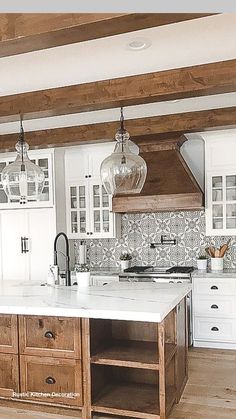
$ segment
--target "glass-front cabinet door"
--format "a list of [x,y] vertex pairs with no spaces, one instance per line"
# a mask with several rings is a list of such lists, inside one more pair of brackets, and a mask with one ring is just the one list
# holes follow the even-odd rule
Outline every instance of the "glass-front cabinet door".
[[53,206],[53,185],[52,162],[53,155],[51,152],[43,153],[41,151],[38,153],[34,152],[29,155],[31,161],[36,164],[40,166],[44,173],[45,177],[45,181],[44,188],[40,197],[38,201],[29,201],[25,204],[21,204],[15,200],[10,200],[5,193],[3,188],[2,181],[2,171],[4,168],[15,160],[15,153],[11,155],[1,154],[0,157],[0,209],[9,208],[20,208],[43,207],[48,207]]
[[228,173],[230,174],[208,174],[207,202],[206,217],[206,233],[210,235],[236,235],[236,174]]
[[226,216],[226,230],[236,229],[236,175],[226,175],[225,179],[226,187],[226,198],[225,196],[226,202],[225,214]]
[[76,237],[87,238],[89,234],[89,220],[87,208],[88,208],[88,190],[87,192],[88,187],[87,182],[80,181],[82,182],[75,183],[69,187],[69,215],[70,213],[69,221],[68,230],[70,237]]
[[114,221],[115,215],[111,211],[111,197],[106,192],[103,186],[95,180],[90,179],[88,180],[80,180],[72,182],[68,185],[67,194],[67,213],[69,217],[67,215],[67,230],[69,238],[79,239],[98,238],[110,238],[115,237],[115,233],[114,229],[115,225]]
[[107,193],[104,187],[99,183],[94,180],[90,180],[90,197],[91,219],[91,223],[90,221],[92,236],[99,238],[100,237],[114,237],[113,226],[113,215],[111,211],[111,197]]

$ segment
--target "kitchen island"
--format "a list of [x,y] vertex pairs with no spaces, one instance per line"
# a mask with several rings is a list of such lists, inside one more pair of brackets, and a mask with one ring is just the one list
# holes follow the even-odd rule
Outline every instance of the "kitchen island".
[[183,284],[118,283],[81,290],[76,287],[44,287],[37,284],[7,284],[3,282],[0,287],[0,367],[4,372],[0,384],[0,396],[15,403],[20,399],[20,403],[37,404],[44,411],[52,411],[56,409],[69,415],[89,419],[96,415],[107,418],[122,417],[153,419],[166,419],[174,403],[179,400],[187,380],[187,342],[186,297],[192,286]]

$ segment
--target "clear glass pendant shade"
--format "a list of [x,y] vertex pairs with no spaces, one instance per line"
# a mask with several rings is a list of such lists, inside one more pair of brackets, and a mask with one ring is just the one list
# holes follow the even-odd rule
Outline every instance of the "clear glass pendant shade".
[[34,201],[38,200],[43,189],[45,177],[43,172],[41,168],[29,160],[28,153],[29,146],[24,140],[22,124],[21,126],[21,133],[20,138],[16,145],[17,155],[16,160],[12,163],[8,165],[3,169],[2,174],[2,182],[5,193],[7,194],[10,200],[18,201],[23,204],[29,201]]
[[131,152],[129,145],[129,133],[124,129],[123,120],[123,113],[121,108],[121,127],[116,134],[115,138],[117,142],[113,153],[104,160],[101,165],[101,179],[107,193],[114,195],[119,194],[136,194],[141,192],[147,175],[147,166],[145,160],[140,156]]

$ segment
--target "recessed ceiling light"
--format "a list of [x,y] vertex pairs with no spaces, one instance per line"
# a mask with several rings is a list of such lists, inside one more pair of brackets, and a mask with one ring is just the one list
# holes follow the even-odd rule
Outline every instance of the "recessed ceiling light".
[[139,38],[138,38],[131,40],[127,45],[128,49],[134,51],[138,51],[146,49],[150,47],[151,45],[151,41],[147,39]]

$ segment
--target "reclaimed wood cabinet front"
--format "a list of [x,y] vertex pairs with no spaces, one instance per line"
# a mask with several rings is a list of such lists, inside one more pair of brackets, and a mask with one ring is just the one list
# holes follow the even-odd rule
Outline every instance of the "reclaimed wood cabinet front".
[[18,324],[16,315],[0,315],[0,397],[11,398],[13,397],[13,392],[17,393],[19,390],[19,374],[18,351]]
[[15,315],[0,315],[0,353],[12,353],[17,354],[18,352],[18,337],[17,316]]
[[55,317],[33,316],[21,316],[19,319],[20,334],[19,335],[20,353],[25,355],[48,356],[66,358],[74,358],[79,359],[81,358],[80,325],[80,319],[75,318]]
[[0,353],[0,396],[6,398],[13,398],[15,393],[19,393],[19,370],[18,355],[4,353]]
[[[81,349],[81,334],[80,319],[60,317],[30,316],[0,315],[0,397],[7,398],[21,397],[19,399],[35,402],[39,401],[46,404],[62,405],[81,408],[83,399],[82,394]],[[21,393],[20,397],[19,395],[13,393]]]
[[28,356],[20,355],[21,375],[21,391],[27,395],[30,394],[30,400],[33,400],[47,403],[60,404],[74,406],[82,406],[82,385],[81,360],[71,359],[50,358],[44,357]]

